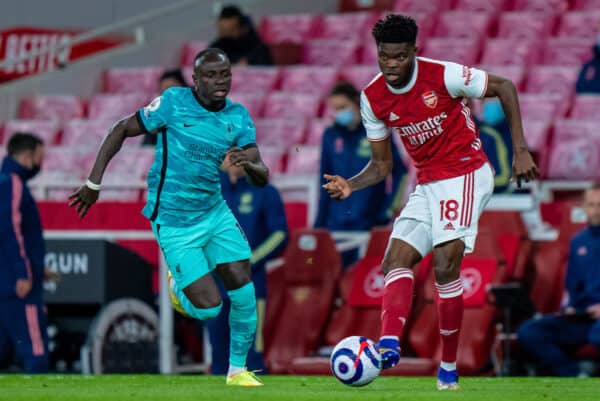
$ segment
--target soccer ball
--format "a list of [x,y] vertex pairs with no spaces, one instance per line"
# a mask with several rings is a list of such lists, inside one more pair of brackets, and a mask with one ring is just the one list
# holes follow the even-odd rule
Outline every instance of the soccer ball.
[[351,336],[342,340],[335,346],[330,359],[330,364],[333,375],[344,384],[357,387],[366,385],[373,381],[379,374],[381,370],[381,357],[379,353],[376,349],[373,342],[365,337],[359,336]]

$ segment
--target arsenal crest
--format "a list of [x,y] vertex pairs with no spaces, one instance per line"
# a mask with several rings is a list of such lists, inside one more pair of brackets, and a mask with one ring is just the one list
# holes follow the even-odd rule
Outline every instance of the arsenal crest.
[[426,106],[430,108],[436,108],[436,107],[438,103],[438,99],[437,94],[433,91],[430,91],[423,93],[422,98],[423,101]]

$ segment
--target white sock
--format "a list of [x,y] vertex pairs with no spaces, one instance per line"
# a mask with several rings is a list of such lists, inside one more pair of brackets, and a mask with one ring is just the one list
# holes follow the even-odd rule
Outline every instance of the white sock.
[[228,374],[229,376],[237,374],[242,372],[246,370],[246,368],[244,367],[238,367],[231,365],[229,365]]
[[456,362],[452,362],[452,363],[441,361],[440,366],[443,369],[447,371],[452,371],[456,370]]

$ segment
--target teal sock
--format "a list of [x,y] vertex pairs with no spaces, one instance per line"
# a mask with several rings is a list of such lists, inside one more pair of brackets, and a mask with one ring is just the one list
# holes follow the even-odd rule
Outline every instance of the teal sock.
[[179,289],[177,285],[173,282],[173,290],[181,305],[187,314],[193,318],[200,320],[206,320],[216,318],[219,314],[222,308],[222,302],[217,306],[210,308],[199,308],[193,305],[193,304],[187,297],[183,291]]
[[251,282],[238,289],[227,292],[231,301],[231,308],[229,317],[230,333],[230,365],[237,367],[245,367],[247,355],[255,337],[257,320],[255,290],[253,283]]

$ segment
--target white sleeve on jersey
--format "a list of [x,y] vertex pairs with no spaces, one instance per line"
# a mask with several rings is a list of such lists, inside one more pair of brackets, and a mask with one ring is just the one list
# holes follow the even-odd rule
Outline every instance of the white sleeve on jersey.
[[484,97],[487,88],[488,76],[487,72],[474,68],[451,62],[444,62],[445,67],[444,74],[444,79],[446,87],[451,96],[455,98],[457,97],[480,98]]
[[360,105],[362,121],[364,126],[366,130],[368,140],[373,141],[378,141],[386,139],[389,135],[389,131],[384,122],[380,120],[375,116],[373,112],[369,101],[363,90],[361,93]]

